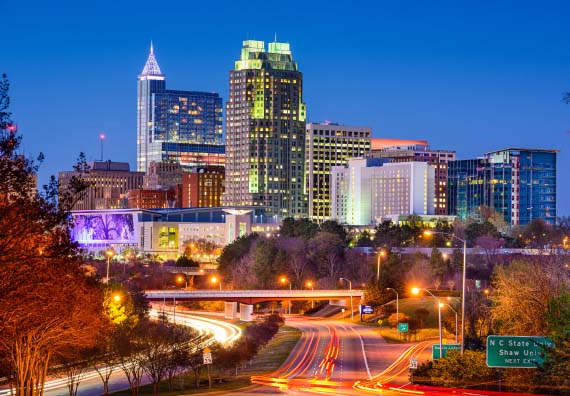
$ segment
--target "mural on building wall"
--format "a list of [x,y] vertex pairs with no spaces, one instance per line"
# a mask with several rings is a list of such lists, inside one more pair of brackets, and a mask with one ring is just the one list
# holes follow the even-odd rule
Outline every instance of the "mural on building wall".
[[110,241],[118,243],[135,243],[135,238],[133,214],[102,214],[93,215],[75,215],[74,218],[75,229],[74,230],[75,240],[80,243],[84,243],[105,242]]

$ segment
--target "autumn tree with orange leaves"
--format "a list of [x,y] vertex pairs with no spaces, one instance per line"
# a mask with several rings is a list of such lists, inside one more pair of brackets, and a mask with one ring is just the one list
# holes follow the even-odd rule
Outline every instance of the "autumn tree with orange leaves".
[[30,160],[19,152],[21,137],[11,120],[9,111],[8,80],[4,74],[0,80],[0,331],[0,376],[7,377],[17,396],[34,396],[43,394],[43,385],[51,363],[57,359],[72,357],[77,351],[91,347],[95,341],[96,335],[104,329],[108,322],[103,313],[103,294],[95,279],[88,277],[82,270],[76,257],[76,245],[70,240],[68,208],[86,186],[78,178],[73,188],[58,195],[57,184],[54,179],[39,192],[36,187],[36,174],[43,157],[39,156],[37,160]]

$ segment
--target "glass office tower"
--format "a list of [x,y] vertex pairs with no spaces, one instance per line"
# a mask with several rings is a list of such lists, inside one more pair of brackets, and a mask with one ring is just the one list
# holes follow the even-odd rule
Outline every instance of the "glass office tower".
[[151,161],[160,162],[178,162],[186,169],[201,165],[223,165],[225,158],[222,133],[222,98],[216,93],[173,90],[167,90],[165,76],[161,71],[154,54],[152,43],[150,53],[142,72],[138,77],[137,136],[137,170],[145,173]]
[[255,205],[266,206],[268,215],[302,217],[307,215],[304,172],[305,158],[305,127],[306,109],[302,99],[302,74],[293,60],[289,44],[275,42],[269,43],[267,52],[263,41],[248,40],[243,42],[240,60],[236,61],[234,70],[230,71],[230,94],[227,104],[226,155],[226,172],[225,191],[222,199],[223,205]]
[[478,206],[488,206],[501,213],[508,224],[515,225],[526,225],[534,219],[541,219],[550,224],[554,224],[556,220],[556,150],[510,148],[502,150],[486,153],[484,157],[476,160],[464,160],[450,162],[448,179],[449,185],[449,202],[450,214],[454,214],[463,219],[474,213]]

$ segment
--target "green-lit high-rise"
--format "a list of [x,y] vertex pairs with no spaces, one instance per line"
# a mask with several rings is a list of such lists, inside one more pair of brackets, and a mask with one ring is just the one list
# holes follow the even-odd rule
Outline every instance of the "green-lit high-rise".
[[225,191],[222,199],[224,206],[248,205],[266,206],[268,215],[284,217],[303,217],[307,215],[307,202],[305,193],[304,170],[304,157],[306,108],[302,98],[302,75],[292,57],[289,43],[269,42],[267,52],[263,41],[248,40],[243,42],[240,60],[236,61],[234,70],[230,71],[230,93],[227,106],[226,143],[226,178]]

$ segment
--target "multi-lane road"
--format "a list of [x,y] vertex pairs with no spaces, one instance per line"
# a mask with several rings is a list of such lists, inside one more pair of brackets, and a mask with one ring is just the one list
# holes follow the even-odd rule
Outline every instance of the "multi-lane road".
[[[368,391],[375,391],[378,382],[383,382],[377,374],[381,372],[392,381],[407,382],[408,356],[401,357],[404,352],[409,349],[410,345],[386,343],[372,328],[334,320],[313,319],[298,317],[289,317],[286,324],[299,328],[302,332],[301,339],[283,366],[275,372],[269,375],[252,377],[252,383],[264,386],[250,390],[247,394],[321,394],[352,395]],[[394,365],[394,361],[399,361],[400,365]],[[389,372],[384,370],[390,367]]]

